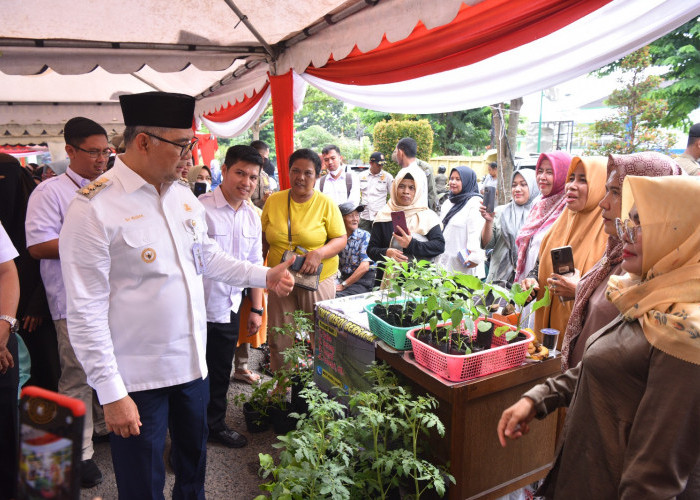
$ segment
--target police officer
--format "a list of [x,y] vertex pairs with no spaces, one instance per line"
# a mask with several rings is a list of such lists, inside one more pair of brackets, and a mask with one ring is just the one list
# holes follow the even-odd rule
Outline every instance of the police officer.
[[383,169],[386,162],[384,155],[380,152],[373,152],[369,159],[370,165],[369,171],[362,172],[359,176],[361,197],[362,203],[366,206],[360,215],[360,219],[359,228],[367,231],[371,231],[372,224],[377,213],[385,206],[390,193],[391,185],[393,181],[393,176],[388,172]]

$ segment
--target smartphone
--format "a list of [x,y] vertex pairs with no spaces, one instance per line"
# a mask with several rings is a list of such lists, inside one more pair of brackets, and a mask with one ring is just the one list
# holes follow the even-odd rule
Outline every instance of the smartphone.
[[196,197],[198,197],[205,193],[206,193],[207,187],[208,187],[207,183],[201,182],[195,182],[193,191]]
[[410,230],[409,232],[406,221],[405,212],[401,211],[395,211],[391,212],[391,216],[393,225],[393,232],[396,234],[400,234],[396,228],[400,227],[404,230],[406,234],[410,234]]
[[553,268],[553,272],[557,274],[564,275],[575,272],[572,248],[571,246],[565,246],[552,249],[551,254]]
[[82,449],[83,422],[85,413],[85,406],[82,401],[33,386],[27,386],[21,391],[20,406],[20,446],[18,500],[41,499],[76,500],[80,499],[80,469]]
[[484,187],[483,200],[483,204],[485,205],[487,213],[494,213],[495,209],[496,188],[492,186]]

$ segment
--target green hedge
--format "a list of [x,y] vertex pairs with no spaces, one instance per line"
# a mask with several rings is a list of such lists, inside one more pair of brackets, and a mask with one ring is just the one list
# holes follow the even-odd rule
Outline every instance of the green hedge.
[[416,140],[418,148],[417,157],[428,162],[432,154],[433,140],[434,135],[432,128],[426,119],[415,121],[398,121],[394,120],[384,121],[375,124],[373,141],[375,150],[383,153],[387,161],[385,169],[394,175],[399,170],[399,166],[391,159],[392,154],[399,140],[404,137],[410,137]]

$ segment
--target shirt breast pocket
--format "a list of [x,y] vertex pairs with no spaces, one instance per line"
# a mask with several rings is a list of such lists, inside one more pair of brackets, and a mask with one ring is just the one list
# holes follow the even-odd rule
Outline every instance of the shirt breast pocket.
[[253,248],[259,238],[260,239],[262,236],[262,231],[250,226],[244,226],[242,230],[242,234],[241,243],[244,248],[243,249],[246,254]]
[[134,262],[141,261],[147,264],[154,262],[157,257],[157,249],[155,248],[156,234],[157,232],[155,228],[147,226],[142,227],[129,228],[122,231],[122,237],[125,244],[125,253],[124,257],[130,262]]

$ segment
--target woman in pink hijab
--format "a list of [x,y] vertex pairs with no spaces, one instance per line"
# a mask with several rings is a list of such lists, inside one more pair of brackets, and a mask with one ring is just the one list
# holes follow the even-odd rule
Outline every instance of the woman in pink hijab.
[[518,248],[518,257],[516,271],[515,282],[522,281],[534,267],[538,258],[540,244],[547,231],[566,207],[564,190],[567,174],[572,158],[568,153],[561,151],[555,151],[550,153],[542,153],[538,160],[536,168],[536,178],[538,187],[541,193],[539,199],[535,200],[533,207],[530,212],[516,239],[516,244]]

